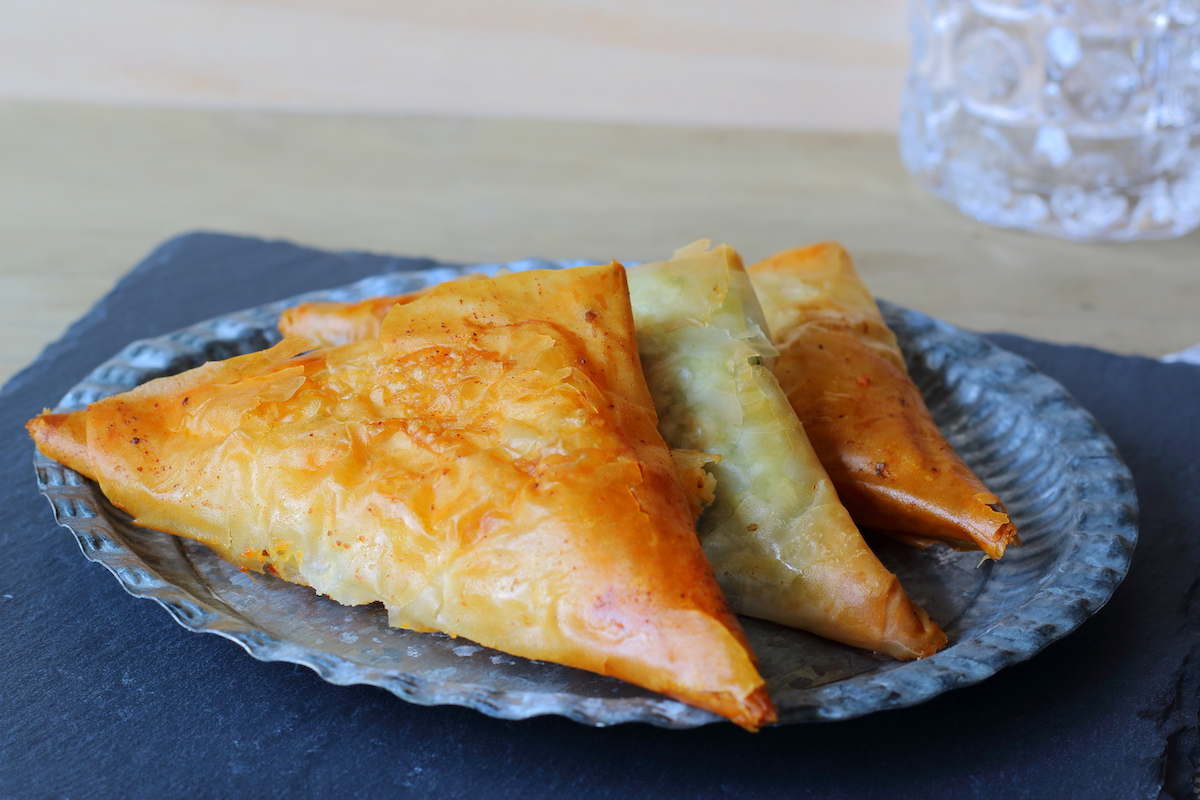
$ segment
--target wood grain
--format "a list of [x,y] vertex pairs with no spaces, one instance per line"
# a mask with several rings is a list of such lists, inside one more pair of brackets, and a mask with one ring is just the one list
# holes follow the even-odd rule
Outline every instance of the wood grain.
[[108,108],[0,102],[0,381],[26,363],[159,242],[184,231],[205,229],[292,240],[316,246],[434,257],[464,263],[530,257],[654,260],[702,236],[731,243],[749,260],[808,242],[838,238],[849,248],[874,294],[976,330],[1005,330],[1062,342],[1082,342],[1122,352],[1158,355],[1200,342],[1200,272],[1196,266],[1200,232],[1174,241],[1110,245],[1073,243],[985,227],[926,194],[903,170],[891,135],[842,135],[629,125]]
[[907,55],[903,0],[739,0],[429,0],[399,3],[377,0],[0,0],[0,98],[124,104],[614,121],[825,130],[893,130]]

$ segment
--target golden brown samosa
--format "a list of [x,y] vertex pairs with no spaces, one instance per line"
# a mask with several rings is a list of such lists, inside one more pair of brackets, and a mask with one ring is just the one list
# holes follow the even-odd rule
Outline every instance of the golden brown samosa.
[[613,265],[451,283],[390,311],[377,338],[317,351],[304,339],[287,339],[270,349],[151,382],[71,414],[45,414],[28,425],[41,451],[96,480],[108,498],[143,525],[198,540],[247,570],[267,570],[349,605],[381,601],[395,626],[460,636],[514,654],[613,675],[754,727],[773,721],[774,710],[741,629],[730,612],[695,537],[688,505],[661,437],[638,359],[623,268]]
[[980,549],[993,558],[1000,558],[1008,545],[1016,541],[1016,530],[999,498],[990,492],[948,444],[931,417],[920,392],[908,376],[901,351],[870,293],[855,271],[848,253],[837,243],[828,242],[776,254],[749,269],[779,353],[773,369],[846,506],[859,526],[885,531],[920,547],[939,540],[962,549]]

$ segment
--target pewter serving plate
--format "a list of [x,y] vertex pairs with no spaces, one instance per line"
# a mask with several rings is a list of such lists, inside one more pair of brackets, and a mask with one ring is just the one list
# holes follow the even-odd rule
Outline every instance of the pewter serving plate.
[[[1127,570],[1137,533],[1136,500],[1131,477],[1108,437],[1064,389],[1021,359],[971,334],[907,309],[884,304],[884,314],[902,344],[910,370],[949,441],[1008,507],[1024,541],[998,562],[980,563],[980,555],[935,546],[923,552],[872,538],[879,555],[949,636],[950,646],[926,660],[902,663],[758,620],[742,619],[780,713],[780,724],[843,719],[921,702],[952,688],[974,684],[1069,633],[1107,601]],[[108,503],[93,483],[53,461],[37,456],[37,479],[59,522],[73,531],[86,557],[104,564],[133,596],[153,598],[190,630],[216,633],[238,642],[255,658],[305,664],[333,684],[375,684],[414,704],[460,704],[508,720],[555,713],[592,726],[638,721],[671,728],[697,727],[721,718],[619,681],[572,669],[507,655],[458,639],[389,628],[379,606],[345,607],[300,587],[263,575],[243,573],[199,544],[138,527]],[[469,270],[449,268],[379,276],[336,290],[316,293],[217,318],[157,339],[134,342],[68,393],[57,410],[71,410],[163,375],[269,346],[279,339],[274,326],[281,310],[303,300],[347,300],[406,292],[452,278]],[[469,268],[473,272],[571,266],[580,262],[525,262]]]

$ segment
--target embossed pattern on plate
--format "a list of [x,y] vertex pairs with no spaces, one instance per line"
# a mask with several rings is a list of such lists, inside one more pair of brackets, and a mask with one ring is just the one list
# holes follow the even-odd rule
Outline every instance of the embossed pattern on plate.
[[[1067,634],[1106,602],[1127,571],[1137,534],[1137,511],[1132,479],[1108,437],[1064,389],[1025,361],[972,334],[912,311],[883,303],[885,317],[899,338],[911,372],[947,438],[1012,512],[1024,543],[995,563],[937,546],[922,552],[872,537],[871,543],[911,594],[947,632],[951,646],[923,661],[902,663],[759,620],[742,619],[780,713],[780,724],[843,719],[921,702],[953,688],[974,684]],[[463,705],[508,720],[555,713],[596,727],[637,720],[668,728],[692,728],[721,718],[611,678],[507,655],[458,639],[389,628],[379,606],[347,607],[265,575],[245,574],[200,545],[132,524],[129,517],[109,504],[92,482],[39,454],[34,460],[40,490],[51,502],[57,520],[73,532],[86,556],[107,566],[131,595],[155,599],[189,630],[218,633],[239,643],[255,658],[305,664],[333,684],[376,684],[413,703]],[[471,272],[569,267],[588,262],[531,261],[389,274],[213,319],[160,338],[132,343],[66,394],[56,411],[72,410],[159,376],[177,373],[208,361],[260,349],[279,340],[274,326],[282,309],[299,302],[347,300],[411,291]]]

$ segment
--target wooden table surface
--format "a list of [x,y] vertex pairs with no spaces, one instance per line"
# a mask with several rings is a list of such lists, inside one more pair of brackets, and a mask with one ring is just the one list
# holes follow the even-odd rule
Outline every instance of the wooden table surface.
[[430,256],[456,262],[509,260],[528,256],[647,260],[666,257],[677,247],[702,237],[732,243],[749,262],[784,248],[824,239],[839,239],[850,249],[874,294],[972,329],[1003,330],[1059,342],[1084,343],[1124,353],[1160,355],[1200,342],[1200,234],[1164,242],[1111,245],[1072,243],[985,227],[926,194],[902,169],[893,137],[590,123],[146,109],[0,102],[0,381],[28,363],[160,241],[184,231],[211,230],[287,239],[320,247]]
[[151,106],[491,117],[783,128],[795,130],[893,130],[908,57],[906,0],[563,0],[86,0],[0,0],[0,98]]

